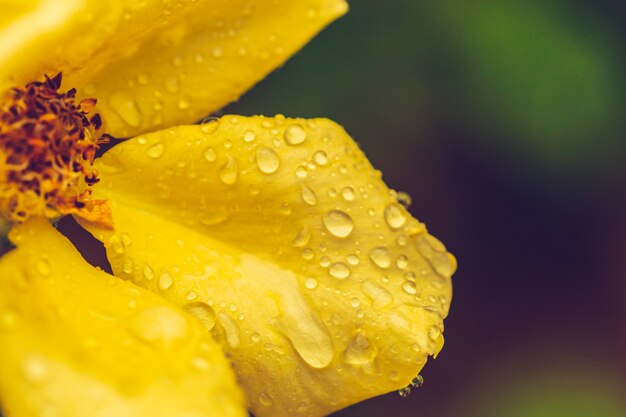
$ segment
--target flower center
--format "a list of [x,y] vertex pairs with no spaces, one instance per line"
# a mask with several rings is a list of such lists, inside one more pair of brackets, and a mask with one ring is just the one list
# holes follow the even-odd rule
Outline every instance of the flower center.
[[31,82],[23,88],[12,88],[0,101],[0,216],[11,222],[22,222],[33,216],[43,216],[51,218],[70,213],[93,212],[96,205],[91,199],[91,186],[98,181],[96,171],[93,167],[93,162],[98,146],[109,138],[101,132],[102,121],[98,113],[91,114],[96,102],[92,97],[77,103],[75,99],[76,89],[71,89],[65,93],[60,93],[61,73],[52,78],[46,77],[45,82]]

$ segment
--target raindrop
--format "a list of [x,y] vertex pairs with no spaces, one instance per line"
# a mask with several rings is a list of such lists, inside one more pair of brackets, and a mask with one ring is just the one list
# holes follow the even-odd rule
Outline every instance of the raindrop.
[[317,288],[318,284],[317,280],[316,279],[312,277],[308,277],[305,281],[305,287],[312,290],[313,289]]
[[317,202],[317,196],[315,192],[309,187],[306,184],[302,183],[300,185],[301,191],[301,195],[304,202],[310,205],[315,205]]
[[318,150],[318,151],[314,153],[313,158],[314,162],[319,166],[323,166],[327,164],[328,160],[327,153],[322,150]]
[[396,260],[396,266],[400,269],[405,269],[408,265],[408,257],[405,255],[400,255]]
[[350,274],[350,272],[351,272],[349,268],[345,263],[341,262],[334,262],[336,263],[332,263],[329,267],[329,274],[333,277],[339,279],[343,279],[347,278]]
[[259,147],[256,152],[256,162],[258,167],[261,172],[267,174],[271,174],[277,171],[280,165],[280,160],[278,154],[272,149],[268,147]]
[[218,319],[225,332],[226,338],[227,343],[233,348],[238,347],[240,342],[239,333],[239,329],[235,321],[231,317],[224,313],[218,313]]
[[239,172],[238,162],[233,156],[229,155],[225,164],[220,168],[219,175],[220,180],[225,184],[230,185],[234,184],[237,181]]
[[342,211],[338,210],[332,210],[325,213],[323,217],[323,221],[324,225],[329,232],[333,235],[340,238],[345,238],[349,236],[352,232],[354,228],[354,223],[351,217],[346,213]]
[[168,289],[172,286],[174,281],[172,276],[168,271],[164,271],[160,276],[158,280],[158,287],[162,290],[164,291]]
[[352,187],[348,186],[342,190],[342,197],[347,201],[353,201],[355,197],[354,190]]
[[383,269],[387,269],[391,264],[391,257],[387,248],[382,246],[380,247],[376,247],[372,249],[369,253],[370,258],[375,265]]
[[384,211],[384,216],[386,221],[390,228],[394,229],[398,229],[404,225],[406,221],[406,217],[402,208],[398,204],[392,203],[387,205]]
[[413,378],[410,384],[412,386],[416,388],[418,388],[422,386],[424,382],[424,378],[420,375],[418,375],[414,378]]
[[164,153],[165,149],[165,145],[164,144],[160,142],[156,142],[147,149],[146,153],[150,158],[154,158],[155,159],[161,157]]
[[243,140],[246,142],[251,142],[255,140],[256,136],[256,134],[252,131],[248,130],[250,131],[246,131],[243,136]]
[[306,248],[301,251],[301,255],[303,259],[308,260],[309,260],[313,259],[314,255],[314,254],[313,250],[309,248]]
[[415,282],[406,280],[408,281],[403,281],[402,287],[403,291],[408,294],[411,295],[415,295],[417,292],[417,288]]
[[303,247],[309,243],[311,236],[311,234],[307,226],[303,226],[303,227],[298,234],[294,239],[292,243],[292,246],[297,247]]
[[405,387],[404,387],[399,390],[398,393],[401,397],[406,398],[410,396],[411,392],[411,387],[409,386]]
[[306,139],[306,133],[304,129],[298,124],[294,124],[287,127],[284,133],[284,138],[287,143],[291,145],[297,145],[303,143]]
[[407,209],[411,206],[412,202],[412,198],[411,197],[408,193],[404,192],[398,192],[396,198],[399,204],[400,204]]
[[196,302],[185,305],[183,308],[184,311],[198,319],[201,323],[207,330],[211,330],[214,326],[216,321],[216,315],[213,309],[207,304],[203,302]]

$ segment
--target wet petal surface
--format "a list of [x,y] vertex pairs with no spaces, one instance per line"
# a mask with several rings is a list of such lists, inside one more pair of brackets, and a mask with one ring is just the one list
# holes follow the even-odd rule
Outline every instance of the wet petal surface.
[[77,87],[80,95],[98,97],[98,110],[107,122],[107,131],[117,137],[123,137],[175,123],[191,123],[233,101],[270,72],[284,62],[323,27],[348,10],[344,0],[248,0],[210,1],[182,0],[174,2],[162,0],[136,1],[85,1],[46,0],[23,6],[7,7],[8,12],[0,21],[0,90],[63,71],[67,87]]
[[70,243],[43,220],[37,218],[13,230],[10,236],[18,247],[0,260],[0,375],[0,401],[7,416],[133,416],[223,416],[246,417],[243,397],[235,383],[234,375],[220,348],[195,320],[151,293],[94,268],[83,260]]
[[423,224],[412,218],[343,129],[327,120],[226,116],[215,122],[197,126],[184,126],[137,137],[111,149],[98,163],[102,181],[95,188],[95,197],[109,199],[116,229],[112,232],[86,225],[105,245],[115,273],[160,294],[195,315],[218,338],[232,360],[256,416],[320,416],[359,401],[406,386],[419,372],[429,355],[437,354],[443,343],[443,321],[449,307],[455,260],[438,240],[428,234]]

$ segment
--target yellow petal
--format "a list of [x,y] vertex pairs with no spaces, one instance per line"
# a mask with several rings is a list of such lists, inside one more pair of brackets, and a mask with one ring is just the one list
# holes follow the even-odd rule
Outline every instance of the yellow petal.
[[0,402],[6,415],[11,417],[30,416],[130,416],[246,416],[242,395],[235,384],[234,376],[219,347],[196,321],[152,293],[97,270],[84,261],[69,242],[39,218],[13,230],[10,235],[18,247],[0,261],[0,379]]
[[79,87],[79,95],[95,96],[100,100],[98,110],[104,115],[109,133],[119,137],[181,122],[193,122],[234,100],[287,59],[322,28],[347,10],[345,0],[250,0],[208,1],[186,0],[175,3],[153,0],[143,2],[46,0],[32,3],[29,8],[21,7],[10,8],[13,19],[0,18],[0,75],[0,89],[41,77],[43,72],[50,74],[63,70],[67,87]]
[[406,386],[418,373],[429,355],[436,354],[442,346],[443,318],[447,315],[451,294],[450,278],[455,268],[454,258],[399,203],[343,128],[327,120],[226,116],[216,122],[198,126],[185,126],[137,137],[111,149],[97,164],[102,180],[95,188],[95,197],[109,199],[115,226],[114,232],[89,227],[104,242],[115,273],[163,295],[168,300],[201,317],[207,309],[216,315],[218,323],[212,330],[232,359],[256,416],[320,416],[372,396]]

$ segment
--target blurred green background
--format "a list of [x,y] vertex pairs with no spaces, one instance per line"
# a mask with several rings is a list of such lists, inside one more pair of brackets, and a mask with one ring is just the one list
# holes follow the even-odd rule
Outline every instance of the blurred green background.
[[394,393],[339,411],[336,416],[436,416],[626,417],[626,153],[625,10],[624,1],[530,0],[471,1],[353,0],[350,13],[329,28],[278,71],[225,111],[238,113],[332,118],[345,126],[357,140],[391,187],[411,193],[414,202],[411,210],[459,258],[459,269],[453,279],[454,297],[446,328],[446,346],[437,360],[429,362],[423,372],[426,384],[405,400]]

